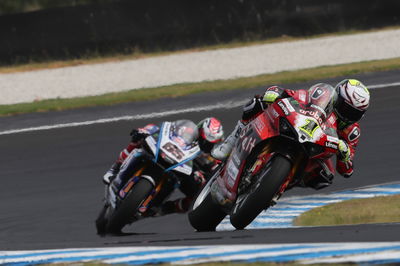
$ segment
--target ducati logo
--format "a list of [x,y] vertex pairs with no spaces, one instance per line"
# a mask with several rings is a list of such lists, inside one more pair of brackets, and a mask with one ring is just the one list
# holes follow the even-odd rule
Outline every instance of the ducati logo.
[[349,141],[354,141],[358,138],[360,137],[360,133],[358,128],[356,126],[350,133],[348,137]]
[[313,99],[317,99],[323,95],[324,93],[324,91],[322,89],[318,88],[313,92],[312,97]]

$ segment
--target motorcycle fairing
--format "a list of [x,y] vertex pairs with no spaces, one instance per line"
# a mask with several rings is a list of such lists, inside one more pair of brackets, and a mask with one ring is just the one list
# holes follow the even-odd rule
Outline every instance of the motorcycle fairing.
[[[268,118],[269,114],[275,116],[273,112],[277,111],[271,109],[262,113],[253,120],[241,131],[238,139],[229,157],[224,171],[222,175],[227,190],[223,192],[230,200],[234,200],[236,193],[231,193],[237,190],[241,174],[246,163],[246,160],[256,146],[267,139],[278,135],[279,133],[274,125],[273,126]],[[229,193],[225,192],[229,191]]]
[[154,162],[158,161],[160,155],[164,159],[169,162],[170,161],[172,165],[164,171],[169,171],[173,170],[182,173],[186,175],[190,175],[192,173],[193,169],[191,162],[194,159],[198,156],[200,152],[200,148],[196,145],[197,146],[184,146],[180,143],[176,143],[176,137],[173,137],[171,133],[171,122],[164,122],[161,126],[160,133],[156,142],[153,136],[148,136],[145,140],[148,145],[154,154]]
[[139,132],[144,133],[151,135],[158,133],[160,129],[157,125],[153,124],[149,124],[142,128],[139,128]]
[[[331,113],[326,119],[322,119],[327,115],[321,112],[318,107],[312,104],[309,106],[300,105],[296,99],[290,98],[284,98],[286,99],[279,100],[271,106],[271,108],[278,107],[276,111],[280,117],[285,119],[292,125],[293,129],[296,133],[296,137],[294,140],[300,143],[314,143],[326,148],[330,154],[337,153],[339,139],[336,131],[337,129],[336,117],[334,113]],[[326,155],[316,156],[312,156],[312,158],[319,158],[323,159]],[[279,127],[279,119],[275,119],[276,127]],[[275,118],[269,117],[273,120]]]
[[337,136],[328,136],[325,131],[327,127],[326,123],[320,123],[314,116],[301,114],[296,107],[291,104],[288,98],[277,100],[277,101],[268,107],[268,109],[261,113],[245,127],[241,131],[238,139],[227,161],[225,169],[221,175],[222,180],[217,180],[221,188],[225,187],[221,193],[232,202],[235,198],[241,175],[247,159],[255,147],[267,139],[280,135],[279,130],[280,122],[279,117],[287,119],[293,125],[298,137],[298,142],[303,143],[308,142],[317,144],[329,148],[333,154],[338,140]]

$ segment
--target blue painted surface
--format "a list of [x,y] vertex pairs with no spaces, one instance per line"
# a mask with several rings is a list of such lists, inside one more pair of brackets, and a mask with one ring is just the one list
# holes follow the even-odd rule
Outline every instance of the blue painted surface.
[[[20,254],[10,251],[0,251],[0,264],[23,266],[50,263],[76,262],[89,260],[107,262],[113,259],[121,259],[123,264],[141,265],[146,264],[183,262],[188,263],[195,263],[202,260],[215,261],[227,260],[252,262],[259,261],[282,263],[296,261],[305,261],[315,263],[320,259],[341,258],[348,262],[358,263],[349,255],[358,255],[361,264],[369,264],[400,263],[400,242],[386,243],[372,243],[325,243],[303,244],[259,245],[203,246],[166,248],[150,247],[145,250],[136,247],[128,248],[124,247],[124,252],[118,253],[119,249],[113,248],[74,249],[62,250],[25,251]],[[264,212],[251,223],[248,228],[273,228],[292,227],[292,221],[303,212],[313,208],[329,204],[333,199],[341,201],[351,199],[351,194],[364,196],[389,195],[400,194],[400,184],[376,186],[387,191],[376,191],[370,188],[351,191],[343,191],[321,196],[310,196],[282,199],[275,206],[270,208],[270,212]],[[228,230],[230,225],[229,220],[225,220],[219,225]],[[303,203],[296,202],[296,199],[304,201],[311,201]],[[368,259],[362,259],[364,255],[369,255]],[[224,250],[214,250],[220,247]],[[393,256],[387,257],[388,252]],[[346,193],[346,197],[339,196]],[[266,218],[269,222],[263,222]],[[311,207],[301,207],[306,205]]]

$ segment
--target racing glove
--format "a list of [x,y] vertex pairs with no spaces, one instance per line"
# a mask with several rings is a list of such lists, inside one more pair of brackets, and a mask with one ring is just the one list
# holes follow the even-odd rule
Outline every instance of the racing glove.
[[339,142],[338,149],[339,147],[338,158],[339,160],[346,163],[350,161],[350,149],[348,145],[345,141],[341,140],[339,140]]
[[133,129],[130,134],[131,138],[132,143],[133,142],[137,142],[147,137],[148,134],[138,131],[140,130],[134,129]]
[[279,93],[275,91],[266,91],[262,99],[262,101],[267,102],[265,103],[270,104],[274,102],[275,102],[275,100],[279,97]]

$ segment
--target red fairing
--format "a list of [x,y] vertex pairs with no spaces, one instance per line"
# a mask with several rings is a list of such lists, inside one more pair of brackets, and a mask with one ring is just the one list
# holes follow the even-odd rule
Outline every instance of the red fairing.
[[347,143],[350,149],[350,161],[346,163],[343,162],[339,160],[337,160],[337,164],[336,166],[337,170],[342,176],[347,177],[351,176],[353,172],[353,161],[355,153],[356,148],[358,144],[361,130],[360,131],[359,123],[354,123],[342,130],[338,130],[338,133],[339,137]]
[[[355,153],[356,148],[358,144],[359,139],[361,130],[360,129],[359,123],[355,123],[350,125],[343,130],[337,130],[339,138],[345,141],[348,145],[350,149],[350,162],[345,163],[337,159],[336,167],[336,171],[343,176],[348,177],[353,174],[353,161]],[[267,89],[267,91],[274,91],[278,92],[282,95],[286,94],[287,95],[294,98],[299,101],[299,103],[303,104],[307,102],[309,96],[307,90],[287,90],[281,91],[284,89],[274,86]],[[333,113],[327,122],[333,127],[336,128],[336,117]],[[330,167],[332,159],[329,159],[329,164],[328,166],[333,173],[333,167]]]
[[[254,120],[252,125],[255,130],[262,140],[264,140],[270,137],[278,135],[278,131],[273,129],[277,127],[276,126],[271,127],[271,123],[268,121],[274,121],[279,114],[273,108],[269,108],[269,110],[262,115],[257,116]],[[271,117],[270,118],[269,120],[267,116]]]

